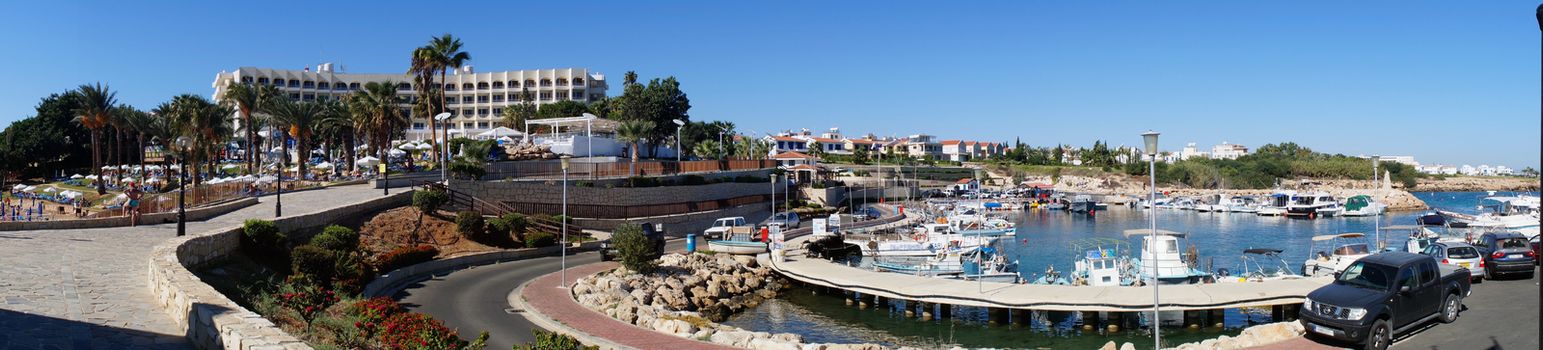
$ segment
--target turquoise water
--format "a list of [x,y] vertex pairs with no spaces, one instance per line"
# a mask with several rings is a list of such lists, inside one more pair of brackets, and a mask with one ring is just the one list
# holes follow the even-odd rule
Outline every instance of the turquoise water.
[[[1077,254],[1068,246],[1072,241],[1095,237],[1125,240],[1139,250],[1139,238],[1126,240],[1122,231],[1149,227],[1149,215],[1156,215],[1158,229],[1188,233],[1188,243],[1198,248],[1201,267],[1236,269],[1244,248],[1283,248],[1283,257],[1294,271],[1309,257],[1310,236],[1360,231],[1374,237],[1374,225],[1411,225],[1422,211],[1389,213],[1379,217],[1340,217],[1312,220],[1242,214],[1163,210],[1154,211],[1113,207],[1091,218],[1057,211],[1028,212],[1015,215],[1018,234],[1000,245],[1010,258],[1018,260],[1023,276],[1032,278],[1050,265],[1061,271],[1069,271]],[[952,346],[1012,348],[1096,348],[1111,340],[1136,343],[1151,342],[1147,331],[1127,331],[1110,334],[1098,330],[1082,332],[1076,313],[1044,313],[1035,316],[1026,328],[986,325],[984,311],[970,308],[955,309],[961,316],[948,320],[922,321],[902,316],[897,305],[864,310],[845,305],[840,295],[819,294],[807,289],[795,288],[783,296],[733,317],[724,323],[752,330],[803,334],[807,342],[878,343],[887,345],[944,348]],[[1170,346],[1236,332],[1252,323],[1269,322],[1268,310],[1230,310],[1224,329],[1163,329],[1165,344]],[[1434,208],[1472,213],[1485,192],[1419,192],[1414,195]],[[1390,247],[1403,247],[1404,239],[1392,238],[1385,240]]]

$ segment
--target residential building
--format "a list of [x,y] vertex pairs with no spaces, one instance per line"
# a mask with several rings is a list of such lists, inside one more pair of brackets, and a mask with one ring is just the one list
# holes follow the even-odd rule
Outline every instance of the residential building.
[[1206,152],[1200,151],[1199,152],[1196,146],[1196,143],[1191,142],[1186,145],[1181,151],[1179,155],[1179,159],[1184,160],[1197,157],[1202,158],[1209,158],[1209,156]]
[[1494,168],[1494,175],[1501,176],[1510,176],[1515,175],[1514,170],[1508,167],[1503,165],[1499,165]]
[[1479,174],[1478,169],[1470,165],[1465,164],[1458,168],[1458,173],[1465,175],[1470,175],[1470,176]]
[[1247,154],[1249,150],[1246,146],[1235,144],[1231,144],[1225,141],[1224,140],[1221,144],[1213,146],[1211,153],[1211,157],[1217,159],[1236,159]]
[[[448,122],[452,134],[472,135],[501,126],[523,131],[521,126],[503,125],[500,116],[504,108],[520,103],[522,90],[529,90],[534,104],[541,105],[571,100],[588,103],[605,97],[607,85],[604,75],[584,68],[572,68],[504,71],[476,73],[470,65],[456,69],[435,84],[443,84],[446,109],[454,115]],[[425,140],[432,131],[427,129],[429,115],[412,114],[412,105],[417,97],[412,76],[400,73],[347,73],[336,71],[332,63],[324,63],[313,69],[292,70],[251,67],[240,67],[233,71],[218,72],[212,85],[216,99],[223,95],[229,83],[234,82],[275,86],[291,100],[308,101],[336,100],[361,89],[368,82],[391,82],[396,84],[402,113],[411,116],[406,133],[407,140]],[[237,118],[235,128],[243,127]]]
[[1404,164],[1409,165],[1415,167],[1419,167],[1420,163],[1416,161],[1413,156],[1379,156],[1378,158],[1380,162],[1391,162]]
[[808,152],[808,147],[809,141],[801,138],[785,135],[766,136],[764,140],[770,144],[771,148],[769,152],[772,154],[778,154],[788,152]]
[[1482,164],[1476,168],[1476,174],[1484,176],[1491,176],[1495,175],[1495,169],[1487,164]]
[[966,178],[955,181],[957,182],[950,187],[955,193],[968,192],[972,192],[978,190],[980,187],[980,182],[973,178]]
[[905,140],[903,153],[913,158],[922,159],[930,158],[933,159],[938,159],[942,157],[942,145],[936,141],[934,136],[923,134],[909,135]]
[[999,143],[976,141],[950,140],[944,140],[939,142],[940,152],[941,159],[960,162],[968,161],[985,158],[1005,153],[1006,148],[1005,144]]
[[791,167],[801,165],[812,165],[816,163],[815,157],[800,152],[792,151],[784,152],[771,156],[771,159],[777,162],[779,166],[786,167]]

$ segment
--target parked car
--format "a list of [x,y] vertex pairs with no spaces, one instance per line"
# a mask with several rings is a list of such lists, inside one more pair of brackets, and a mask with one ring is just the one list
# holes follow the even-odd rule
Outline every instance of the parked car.
[[784,229],[793,229],[801,227],[799,214],[792,212],[784,212],[782,213],[778,213],[770,217],[761,223],[762,226],[780,226]]
[[725,234],[735,227],[749,227],[744,217],[728,217],[717,219],[711,227],[705,230],[703,234],[706,239],[724,239]]
[[[665,234],[658,224],[646,223],[640,223],[644,235],[654,248],[652,253],[649,259],[658,259],[662,254],[665,249]],[[619,255],[615,245],[609,240],[601,243],[600,253],[601,255],[601,261],[608,261],[612,260]]]
[[1518,233],[1512,232],[1491,232],[1484,234],[1474,241],[1473,245],[1479,249],[1486,263],[1485,279],[1492,279],[1500,275],[1525,275],[1528,280],[1534,277],[1534,266],[1528,266],[1527,262],[1535,262],[1538,253],[1529,246],[1528,238]]
[[1308,294],[1298,315],[1310,336],[1322,336],[1361,344],[1364,349],[1385,350],[1397,334],[1416,328],[1437,317],[1444,323],[1455,322],[1462,308],[1462,298],[1469,295],[1471,273],[1467,269],[1439,264],[1430,256],[1404,252],[1388,252],[1369,256],[1353,262],[1328,285],[1319,288]]
[[1486,268],[1483,257],[1477,248],[1467,243],[1455,242],[1437,242],[1428,246],[1421,254],[1429,256],[1443,264],[1470,269],[1472,276],[1472,281],[1477,282],[1482,280]]
[[1540,252],[1540,236],[1534,236],[1530,241],[1531,247],[1534,253],[1534,266],[1539,265],[1540,256],[1543,256],[1543,252]]

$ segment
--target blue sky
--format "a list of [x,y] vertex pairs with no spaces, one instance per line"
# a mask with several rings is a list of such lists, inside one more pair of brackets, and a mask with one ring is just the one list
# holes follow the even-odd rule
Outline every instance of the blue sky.
[[884,1],[827,3],[814,1],[476,2],[421,6],[422,2],[337,3],[323,2],[80,2],[27,1],[7,5],[0,17],[0,44],[8,49],[0,60],[0,125],[31,115],[38,98],[92,81],[109,83],[123,101],[146,109],[179,93],[211,94],[215,73],[245,65],[295,69],[332,61],[354,72],[405,72],[410,49],[445,31],[462,37],[478,71],[583,66],[608,74],[616,94],[622,73],[635,69],[644,79],[674,74],[692,99],[694,120],[725,119],[751,131],[839,127],[848,132],[904,135],[922,131],[942,137],[1011,142],[1016,136],[1033,145],[1112,143],[1136,145],[1147,128],[1163,132],[1163,148],[1175,150],[1192,141],[1204,147],[1224,141],[1252,146],[1291,140],[1321,151],[1350,154],[1414,155],[1423,162],[1538,166],[1540,144],[1538,26],[1532,14],[1536,1],[1433,2],[1168,1],[1160,2],[961,2]]

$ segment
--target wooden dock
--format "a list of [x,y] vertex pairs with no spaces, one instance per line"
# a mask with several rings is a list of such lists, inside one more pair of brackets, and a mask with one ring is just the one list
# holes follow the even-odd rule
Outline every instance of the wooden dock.
[[[758,255],[759,262],[789,278],[807,284],[858,293],[862,295],[932,304],[1025,310],[1107,312],[1138,312],[1151,310],[1153,303],[1152,287],[1105,287],[1011,284],[943,279],[873,271],[837,264],[821,259],[803,257],[801,253],[789,252],[783,262],[773,262],[767,254]],[[1240,283],[1225,283],[1160,286],[1161,306],[1164,311],[1193,311],[1248,307],[1268,307],[1300,305],[1308,293],[1332,281],[1328,278],[1303,278],[1303,279]],[[807,237],[792,239],[789,245],[795,247]]]

